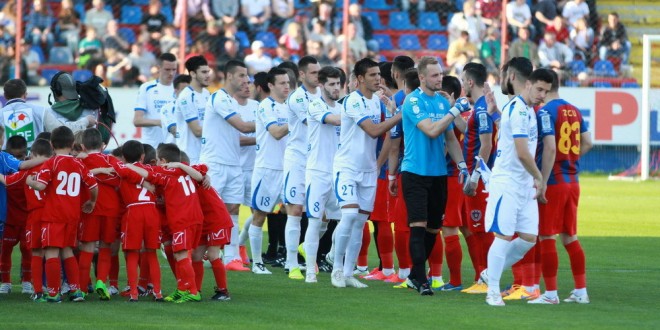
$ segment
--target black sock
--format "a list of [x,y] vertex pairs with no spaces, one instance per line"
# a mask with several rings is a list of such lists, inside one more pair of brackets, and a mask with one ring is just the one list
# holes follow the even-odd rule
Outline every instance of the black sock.
[[301,219],[301,226],[300,235],[299,244],[302,244],[304,241],[305,236],[308,225],[308,218],[306,214],[306,212],[303,212]]
[[275,258],[277,251],[278,246],[277,241],[276,232],[274,228],[275,221],[274,214],[267,214],[267,222],[269,230],[268,231],[268,245],[266,253],[265,253],[268,258]]
[[412,270],[411,268],[410,278],[417,280],[420,284],[426,281],[425,267],[426,263],[425,239],[425,235],[426,229],[423,227],[410,227],[410,245],[409,245],[412,264]]
[[428,260],[429,256],[430,256],[436,241],[437,235],[438,234],[434,234],[427,231],[425,231],[425,237],[424,235],[425,243],[424,241],[426,253],[426,260]]
[[332,236],[334,231],[338,224],[338,221],[328,221],[328,226],[326,231],[320,239],[319,244],[319,248],[318,252],[317,263],[321,261],[329,252],[331,248],[332,244]]
[[382,271],[382,259],[381,261],[379,250],[377,237],[378,235],[379,228],[378,224],[381,222],[376,222],[372,221],[373,226],[374,228],[373,237],[374,247],[375,245],[377,255],[379,260],[379,264],[378,269]]

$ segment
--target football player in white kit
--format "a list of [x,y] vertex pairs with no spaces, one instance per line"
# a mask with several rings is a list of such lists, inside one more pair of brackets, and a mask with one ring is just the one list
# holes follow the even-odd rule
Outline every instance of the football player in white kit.
[[300,77],[302,84],[288,97],[288,122],[290,131],[284,155],[284,173],[283,198],[287,213],[287,220],[285,230],[285,243],[287,252],[286,265],[289,270],[289,278],[297,280],[304,279],[298,263],[298,246],[300,241],[302,212],[305,199],[305,169],[308,151],[307,134],[307,112],[310,102],[320,97],[321,93],[318,87],[318,73],[321,67],[313,56],[303,56],[298,63]]
[[290,90],[289,83],[289,77],[285,70],[278,68],[272,68],[268,74],[268,86],[270,90],[270,96],[262,101],[259,106],[256,117],[257,154],[252,179],[252,206],[254,210],[253,221],[249,229],[249,237],[253,262],[252,271],[257,274],[272,274],[264,265],[261,254],[263,235],[262,227],[266,217],[280,201],[283,189],[283,160],[287,137],[289,131],[287,114],[288,108],[285,102]]
[[209,168],[208,174],[211,179],[211,184],[217,191],[225,203],[230,214],[234,225],[231,234],[231,243],[225,247],[224,260],[229,270],[242,271],[250,271],[243,266],[238,250],[239,232],[238,216],[240,204],[244,201],[244,194],[243,173],[240,160],[241,151],[240,146],[240,132],[247,133],[254,132],[255,126],[253,122],[243,121],[241,116],[238,112],[238,104],[232,96],[248,86],[249,80],[246,65],[242,61],[230,60],[225,66],[226,83],[224,88],[217,91],[209,98],[206,107],[206,117],[203,123],[201,146],[201,162],[207,164]]
[[307,113],[307,122],[308,154],[306,172],[306,202],[305,206],[309,221],[304,242],[304,247],[307,264],[305,283],[317,283],[315,262],[316,263],[320,237],[326,232],[328,224],[327,219],[339,220],[341,216],[337,200],[332,188],[332,166],[335,154],[339,146],[339,139],[341,119],[341,104],[337,103],[340,93],[340,71],[336,68],[327,65],[318,72],[318,80],[321,88],[322,96],[310,103]]
[[[164,106],[161,110],[161,122],[164,139],[163,143],[175,143],[176,131],[176,119],[174,113],[177,104],[173,101],[170,105]],[[190,75],[184,74],[180,74],[175,78],[173,82],[175,99],[177,98],[181,91],[189,86],[191,82],[191,78]]]
[[159,78],[142,84],[139,89],[137,102],[135,108],[133,122],[134,126],[141,128],[142,137],[140,142],[149,144],[155,148],[161,143],[165,141],[165,136],[161,126],[161,111],[165,108],[169,108],[169,104],[174,103],[175,99],[175,94],[172,82],[177,71],[177,59],[172,53],[163,53],[158,57]]
[[204,119],[206,104],[210,94],[207,88],[210,82],[211,71],[206,60],[203,56],[193,56],[186,61],[185,66],[191,78],[191,82],[189,86],[181,91],[175,102],[175,107],[174,116],[177,124],[176,141],[177,146],[189,156],[191,165],[198,164],[201,151],[201,145],[202,127]]
[[[535,162],[535,156],[538,139],[538,131],[536,117],[533,107],[543,101],[552,84],[553,76],[545,69],[539,69],[532,72],[532,64],[527,58],[517,57],[510,60],[507,73],[507,85],[512,85],[516,96],[503,107],[495,162],[491,173],[485,219],[486,229],[496,235],[488,253],[487,269],[482,272],[480,278],[489,286],[485,301],[492,306],[505,306],[500,293],[500,280],[503,269],[507,269],[522,258],[536,243],[539,224],[539,219],[537,198],[544,198],[546,184]],[[517,232],[518,238],[512,238]]]
[[334,269],[331,275],[332,285],[336,287],[348,287],[363,288],[368,287],[353,277],[353,272],[362,241],[363,228],[369,214],[373,211],[378,173],[376,157],[377,138],[395,126],[401,119],[400,113],[382,122],[384,115],[379,98],[375,93],[381,89],[379,64],[367,57],[356,62],[354,69],[355,76],[358,81],[358,89],[350,94],[344,101],[341,116],[340,146],[335,156],[333,167],[333,179],[335,193],[341,207],[341,220],[335,231]]

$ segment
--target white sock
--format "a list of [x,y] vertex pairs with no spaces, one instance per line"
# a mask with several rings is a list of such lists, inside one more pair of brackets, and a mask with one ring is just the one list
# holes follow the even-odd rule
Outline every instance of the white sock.
[[506,257],[504,265],[504,269],[508,269],[514,264],[523,258],[528,251],[535,245],[535,243],[531,243],[524,240],[519,237],[510,242],[509,249],[507,250]]
[[508,249],[509,249],[510,242],[496,237],[493,241],[488,253],[487,261],[488,291],[494,293],[500,293],[500,281],[503,270],[505,267],[504,265]]
[[558,297],[557,294],[557,290],[551,290],[553,291],[548,290],[543,294],[548,298],[553,299]]
[[574,294],[579,297],[587,295],[587,291],[586,287],[584,288],[578,289],[574,289]]
[[231,230],[231,240],[230,244],[224,247],[224,260],[225,264],[229,263],[235,259],[240,259],[238,251],[239,239],[239,215],[230,215],[232,220],[233,226]]
[[286,264],[290,270],[299,267],[298,262],[298,247],[300,239],[301,225],[301,216],[296,216],[288,215],[286,224],[285,229],[285,244],[287,252]]
[[394,274],[394,269],[387,269],[383,268],[382,272],[385,276],[389,276],[393,274]]
[[263,232],[262,227],[258,227],[251,224],[248,231],[249,233],[249,239],[250,241],[252,258],[254,263],[263,263],[262,256],[262,248]]
[[524,289],[529,293],[533,293],[534,291],[534,287],[532,286],[523,286]]
[[534,284],[533,289],[534,290],[540,290],[540,284]]
[[411,269],[409,268],[399,268],[398,275],[399,279],[406,279],[410,274]]
[[356,218],[351,227],[351,232],[348,246],[346,252],[346,258],[344,266],[344,276],[348,277],[353,275],[353,271],[361,248],[362,242],[363,230],[368,217],[367,214],[358,213]]
[[351,234],[351,229],[358,216],[358,208],[351,208],[349,209],[342,209],[342,218],[334,232],[335,237],[333,245],[334,249],[334,256],[333,269],[343,269],[344,263],[344,258],[346,254]]
[[319,239],[324,235],[328,228],[329,221],[321,221],[319,229]]
[[248,233],[251,224],[253,219],[253,215],[250,215],[246,220],[242,229],[239,236],[239,246],[245,246],[249,236]]
[[303,245],[305,252],[305,257],[308,270],[316,263],[319,245],[319,242],[321,234],[320,234],[322,223],[321,219],[317,218],[308,218],[308,225],[305,236],[304,240]]

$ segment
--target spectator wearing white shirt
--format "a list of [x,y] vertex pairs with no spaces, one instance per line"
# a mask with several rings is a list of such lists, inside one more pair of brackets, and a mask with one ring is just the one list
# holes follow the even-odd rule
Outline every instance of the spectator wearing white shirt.
[[98,37],[102,39],[106,33],[106,29],[108,22],[114,19],[113,14],[109,11],[105,10],[104,6],[105,4],[103,0],[92,0],[92,8],[88,10],[85,14],[85,25],[95,27]]
[[575,28],[578,18],[583,18],[588,19],[590,14],[589,8],[587,4],[584,0],[573,0],[568,2],[567,2],[563,8],[562,12],[562,16],[567,19],[570,29]]
[[480,16],[476,14],[474,2],[472,1],[465,1],[463,4],[463,11],[453,15],[448,25],[449,39],[449,44],[461,38],[461,31],[467,31],[470,36],[470,42],[474,44],[478,47],[480,47],[481,43],[485,36],[486,27],[485,24]]
[[272,10],[271,9],[271,0],[241,0],[242,16],[246,19],[246,23],[251,33],[252,32],[259,32],[268,30]]
[[506,18],[512,34],[517,35],[518,33],[518,29],[523,27],[528,28],[530,34],[530,38],[533,39],[536,34],[535,26],[531,24],[532,22],[532,15],[531,10],[529,6],[525,0],[516,0],[507,4],[506,9]]
[[247,67],[249,76],[251,76],[258,72],[266,72],[270,70],[273,66],[273,62],[271,57],[265,54],[263,49],[264,45],[262,41],[257,40],[252,43],[251,47],[252,53],[245,57],[245,63]]
[[544,34],[544,42],[541,43],[538,49],[539,60],[542,67],[554,70],[561,78],[566,64],[573,60],[573,51],[566,45],[556,41],[555,34],[548,32]]
[[187,1],[186,12],[187,10],[187,21],[189,26],[196,25],[200,25],[205,26],[206,22],[213,21],[214,18],[210,10],[209,0],[181,0],[177,2],[175,10],[173,24],[176,27],[180,27],[182,15],[183,15],[183,7],[184,1]]
[[592,57],[591,51],[594,43],[594,32],[592,28],[588,26],[586,21],[584,18],[580,18],[576,23],[576,27],[570,33],[570,45],[574,52],[580,55],[585,62],[589,62]]
[[139,75],[138,80],[144,82],[148,80],[151,75],[151,67],[157,64],[156,58],[153,53],[145,50],[145,45],[142,43],[136,43],[131,46],[131,53],[129,53],[128,58],[130,60],[131,66],[136,67],[139,71]]

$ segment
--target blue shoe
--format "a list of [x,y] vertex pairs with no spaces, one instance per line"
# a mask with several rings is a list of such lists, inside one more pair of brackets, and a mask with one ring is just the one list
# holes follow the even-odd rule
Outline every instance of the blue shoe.
[[459,291],[463,290],[463,286],[461,285],[455,286],[450,283],[448,283],[444,285],[438,290],[443,291]]
[[85,296],[86,296],[84,292],[80,290],[76,290],[75,292],[69,294],[69,300],[73,302],[81,302],[85,301]]

